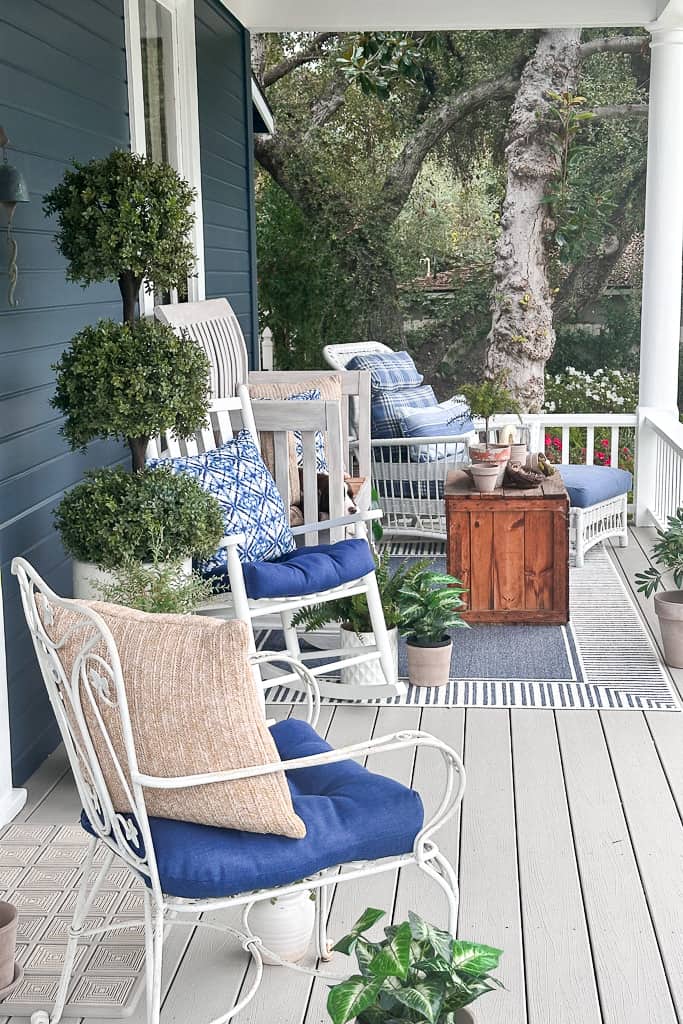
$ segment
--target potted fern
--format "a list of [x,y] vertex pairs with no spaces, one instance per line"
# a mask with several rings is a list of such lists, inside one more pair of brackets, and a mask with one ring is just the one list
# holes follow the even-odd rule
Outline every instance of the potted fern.
[[418,1021],[422,1024],[452,1024],[461,1019],[458,1012],[483,995],[503,986],[490,973],[498,967],[501,951],[489,946],[458,940],[448,933],[431,925],[415,913],[410,912],[408,921],[384,929],[384,938],[378,941],[369,940],[365,934],[385,913],[369,907],[346,936],[337,942],[333,949],[347,955],[355,954],[359,972],[331,988],[326,1007],[332,1024],[345,1024],[354,1020],[359,1024],[398,1024]]
[[461,595],[467,591],[458,579],[448,574],[431,571],[423,562],[416,571],[403,581],[400,589],[398,607],[401,635],[407,639],[408,672],[411,683],[417,686],[443,686],[449,681],[453,642],[448,632],[455,628],[468,628],[460,613],[466,605]]
[[[668,517],[666,530],[657,529],[657,539],[653,547],[653,559],[656,564],[641,573],[636,574],[637,589],[647,597],[654,596],[655,608],[658,617],[666,661],[672,667],[683,668],[683,506],[673,516]],[[667,571],[671,572],[675,589],[665,589],[664,575]]]
[[[330,622],[340,623],[340,645],[343,650],[376,645],[366,598],[361,594],[342,598],[334,602],[302,610],[294,619],[294,625],[302,626],[309,632],[319,631]],[[395,673],[398,677],[398,629],[400,618],[401,589],[429,562],[405,563],[392,573],[389,553],[385,551],[380,555],[375,554],[376,576],[395,667]],[[383,685],[385,681],[378,660],[341,668],[341,681],[346,684],[357,685]]]

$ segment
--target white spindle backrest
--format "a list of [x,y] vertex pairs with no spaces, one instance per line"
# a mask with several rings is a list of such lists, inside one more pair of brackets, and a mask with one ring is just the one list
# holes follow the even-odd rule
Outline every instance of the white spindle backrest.
[[238,385],[246,383],[248,372],[248,357],[246,345],[239,321],[227,299],[222,298],[196,302],[155,306],[155,315],[160,321],[169,325],[178,333],[184,331],[204,350],[211,364],[210,377],[210,396],[217,399],[229,397],[235,394]]
[[250,431],[258,447],[259,441],[248,390],[243,385],[238,387],[236,397],[212,400],[209,411],[208,423],[188,439],[178,439],[172,429],[150,440],[147,450],[147,457],[156,459],[173,458],[181,456],[188,456],[211,451],[232,439],[237,431],[244,429]]

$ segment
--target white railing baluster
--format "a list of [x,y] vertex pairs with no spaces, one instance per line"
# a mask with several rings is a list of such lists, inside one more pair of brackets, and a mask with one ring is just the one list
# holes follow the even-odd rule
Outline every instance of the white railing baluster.
[[586,429],[586,465],[594,465],[595,432],[595,428],[589,425]]
[[611,433],[610,458],[612,467],[618,467],[619,463],[619,426],[611,426]]
[[570,460],[570,449],[569,445],[570,437],[570,428],[567,426],[562,426],[561,460],[563,464],[568,464]]

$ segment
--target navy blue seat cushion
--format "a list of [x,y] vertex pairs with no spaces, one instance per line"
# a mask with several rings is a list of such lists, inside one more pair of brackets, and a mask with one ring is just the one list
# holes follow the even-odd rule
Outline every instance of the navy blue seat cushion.
[[[190,898],[213,898],[294,882],[328,867],[356,860],[370,860],[409,853],[425,818],[420,795],[400,783],[372,772],[351,760],[286,772],[294,807],[306,824],[307,835],[302,840],[273,835],[264,835],[157,818],[149,818],[162,888],[167,895]],[[282,760],[312,755],[332,749],[306,722],[291,719],[274,724],[271,731]],[[87,817],[81,816],[82,827],[91,832]]]
[[630,472],[615,467],[578,465],[562,465],[557,466],[568,492],[571,507],[586,508],[626,493],[632,488],[632,476]]
[[286,554],[272,561],[258,561],[243,564],[243,575],[248,596],[253,599],[303,596],[330,589],[357,579],[375,570],[375,563],[367,542],[363,539],[351,539],[331,544],[305,547]]

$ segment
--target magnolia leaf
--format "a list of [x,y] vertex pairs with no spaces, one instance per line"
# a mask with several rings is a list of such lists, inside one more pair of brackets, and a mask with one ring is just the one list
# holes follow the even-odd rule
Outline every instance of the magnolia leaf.
[[357,1017],[375,1001],[383,982],[381,978],[369,979],[356,975],[333,987],[328,994],[327,1009],[333,1024],[345,1024]]

